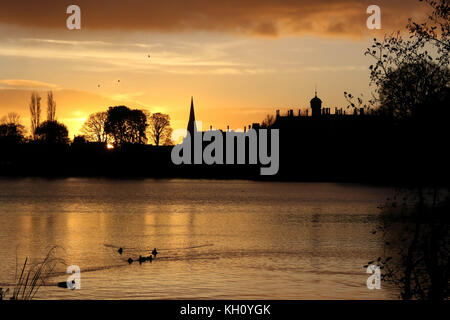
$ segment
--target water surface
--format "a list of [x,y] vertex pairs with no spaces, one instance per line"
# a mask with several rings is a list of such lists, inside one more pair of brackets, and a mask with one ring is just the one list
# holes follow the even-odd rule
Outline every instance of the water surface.
[[[40,299],[389,299],[397,297],[393,290],[385,286],[380,290],[368,290],[366,284],[367,274],[362,266],[382,253],[382,239],[370,233],[378,223],[379,211],[376,207],[393,194],[390,188],[324,183],[300,183],[188,180],[28,179],[0,180],[0,282],[3,286],[14,282],[16,256],[20,264],[26,256],[33,259],[42,258],[51,246],[58,245],[57,255],[68,265],[78,265],[81,269],[81,290],[72,291],[54,286],[57,282],[66,280],[66,275],[55,276],[36,296]],[[151,263],[126,263],[127,259],[149,254],[154,247],[158,248],[158,258]],[[125,248],[122,256],[116,251],[120,247]],[[57,271],[65,272],[62,264]]]

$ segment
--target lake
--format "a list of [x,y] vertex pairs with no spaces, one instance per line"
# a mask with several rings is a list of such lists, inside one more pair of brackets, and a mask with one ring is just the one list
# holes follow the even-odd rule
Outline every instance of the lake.
[[[370,232],[378,225],[380,211],[376,208],[393,194],[393,189],[353,184],[307,183],[200,180],[123,180],[71,178],[50,180],[40,179],[0,179],[0,288],[13,284],[17,258],[20,267],[26,257],[35,261],[43,258],[51,246],[58,245],[55,254],[65,262],[58,266],[57,273],[37,294],[36,299],[390,299],[397,298],[397,292],[383,283],[381,290],[369,290],[366,285],[368,275],[363,265],[382,254],[382,238]],[[66,280],[65,267],[76,264],[81,270],[81,289],[73,291],[56,287],[57,282]],[[127,264],[127,259],[147,255],[156,247],[159,253],[153,262]],[[117,251],[119,247],[124,248],[121,256]]]

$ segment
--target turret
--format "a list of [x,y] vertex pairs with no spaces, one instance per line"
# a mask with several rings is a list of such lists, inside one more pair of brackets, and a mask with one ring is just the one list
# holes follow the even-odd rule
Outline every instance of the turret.
[[315,117],[320,117],[321,113],[322,101],[317,96],[317,90],[315,93],[315,97],[311,99],[310,103],[312,111],[312,116]]

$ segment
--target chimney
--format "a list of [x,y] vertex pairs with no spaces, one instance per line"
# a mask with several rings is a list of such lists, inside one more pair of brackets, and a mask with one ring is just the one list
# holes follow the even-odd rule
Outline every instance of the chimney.
[[279,118],[280,116],[280,110],[276,110],[276,118]]

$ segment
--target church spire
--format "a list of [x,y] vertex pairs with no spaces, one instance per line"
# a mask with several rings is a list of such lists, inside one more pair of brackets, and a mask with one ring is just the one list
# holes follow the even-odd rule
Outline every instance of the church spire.
[[191,97],[191,102],[189,120],[187,130],[191,135],[192,136],[197,130],[195,121],[195,117],[194,106],[193,97]]

